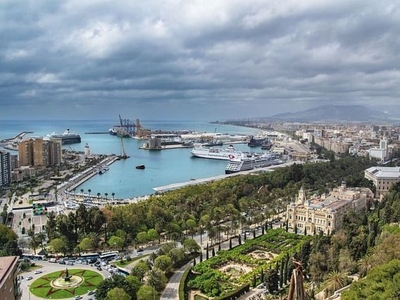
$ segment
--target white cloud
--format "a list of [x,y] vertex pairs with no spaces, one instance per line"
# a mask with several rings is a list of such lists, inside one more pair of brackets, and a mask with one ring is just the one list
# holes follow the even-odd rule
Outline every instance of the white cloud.
[[400,5],[390,0],[375,1],[369,0],[329,1],[227,0],[151,0],[147,1],[71,0],[60,2],[48,0],[39,0],[32,4],[12,1],[0,5],[0,68],[0,94],[5,96],[0,101],[23,104],[26,97],[34,99],[38,105],[43,101],[73,102],[80,106],[82,112],[98,103],[99,112],[110,99],[133,107],[142,113],[149,109],[147,103],[160,103],[153,108],[163,110],[170,105],[170,111],[177,117],[194,110],[188,107],[216,107],[213,118],[256,114],[260,111],[268,111],[267,116],[276,113],[281,109],[299,110],[304,105],[318,104],[322,101],[372,104],[377,102],[396,103],[398,98],[400,46]]

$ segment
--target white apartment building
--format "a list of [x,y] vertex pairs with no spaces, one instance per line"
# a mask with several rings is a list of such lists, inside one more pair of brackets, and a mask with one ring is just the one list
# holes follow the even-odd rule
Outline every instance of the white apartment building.
[[400,182],[400,167],[384,167],[378,166],[376,167],[371,167],[365,170],[364,174],[365,178],[371,180],[376,188],[375,196],[381,199],[394,183]]
[[344,214],[350,210],[360,211],[366,207],[368,201],[372,200],[374,196],[371,190],[367,188],[347,188],[344,181],[339,188],[335,188],[329,195],[315,196],[307,198],[303,188],[300,189],[296,202],[290,203],[287,207],[286,215],[289,227],[293,228],[297,227],[299,233],[303,233],[306,231],[307,235],[312,235],[321,232],[328,235],[342,227],[343,218]]

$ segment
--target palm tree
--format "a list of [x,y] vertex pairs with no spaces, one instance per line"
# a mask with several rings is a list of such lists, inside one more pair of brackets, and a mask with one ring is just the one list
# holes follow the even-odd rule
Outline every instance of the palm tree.
[[111,195],[112,195],[112,198],[114,202],[114,198],[115,194],[113,191]]
[[81,194],[83,195],[84,191],[83,187],[82,189],[80,189]]
[[97,194],[98,199],[100,199],[100,197],[101,193],[99,191]]
[[344,287],[347,283],[348,276],[344,273],[338,271],[334,271],[330,273],[329,273],[326,280],[324,284],[325,292],[325,296],[331,296],[335,291]]
[[108,193],[107,192],[103,195],[105,195],[106,201],[108,201],[107,197],[108,199]]
[[91,189],[88,189],[88,195],[90,199],[90,197]]

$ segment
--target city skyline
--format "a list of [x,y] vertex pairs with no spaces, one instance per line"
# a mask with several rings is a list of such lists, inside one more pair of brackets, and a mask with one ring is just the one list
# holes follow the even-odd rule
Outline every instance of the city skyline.
[[75,1],[58,2],[44,0],[27,2],[5,1],[1,3],[0,34],[0,119],[7,119],[86,119],[113,118],[119,113],[143,119],[218,120],[236,118],[264,117],[285,112],[295,112],[326,104],[343,105],[362,105],[377,110],[400,115],[400,106],[398,101],[400,77],[398,62],[400,46],[397,42],[400,28],[400,5],[391,1],[296,1],[148,1],[141,2]]

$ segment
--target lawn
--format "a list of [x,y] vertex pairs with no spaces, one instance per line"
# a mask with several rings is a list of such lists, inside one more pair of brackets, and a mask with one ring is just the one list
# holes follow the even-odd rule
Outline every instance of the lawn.
[[43,275],[32,283],[30,286],[30,290],[32,294],[39,297],[47,299],[57,299],[70,298],[77,295],[82,295],[86,293],[91,290],[93,290],[104,280],[103,276],[99,273],[91,270],[83,269],[73,269],[69,270],[69,275],[74,275],[82,277],[84,279],[81,284],[75,287],[66,288],[62,289],[53,287],[51,284],[52,281],[64,275],[66,271],[59,271]]

